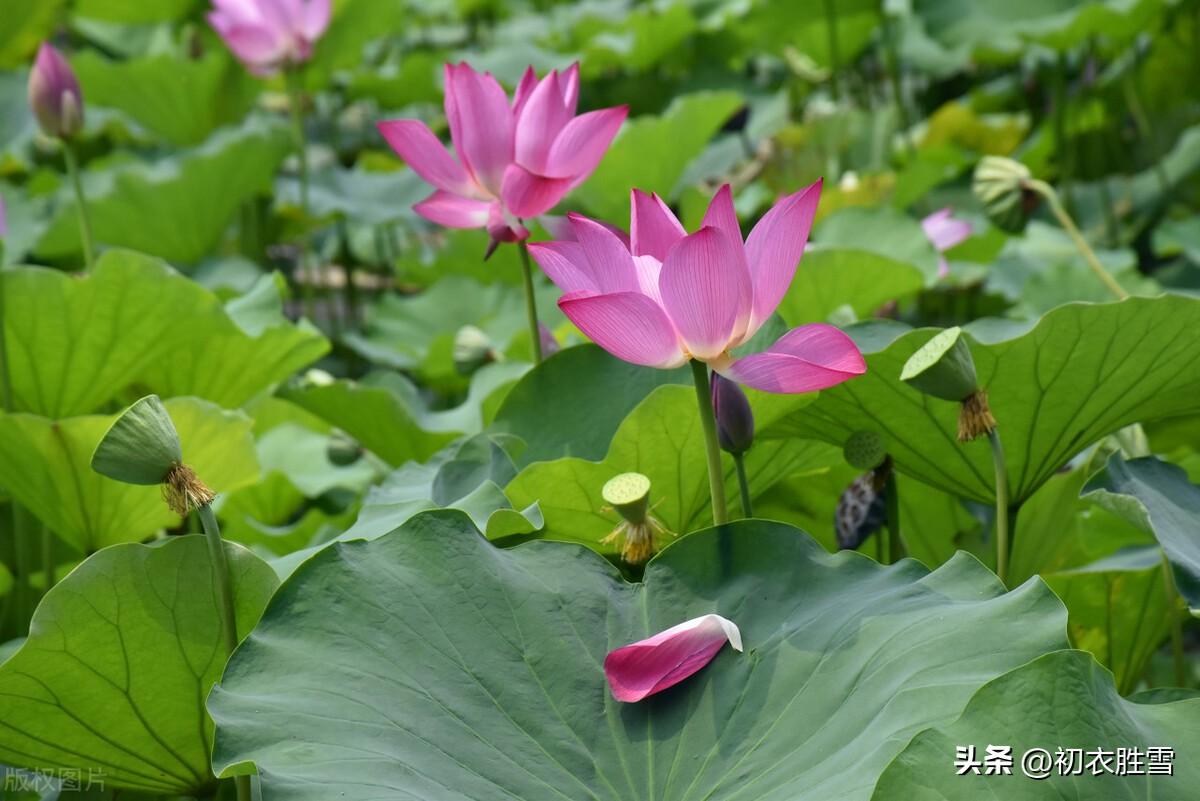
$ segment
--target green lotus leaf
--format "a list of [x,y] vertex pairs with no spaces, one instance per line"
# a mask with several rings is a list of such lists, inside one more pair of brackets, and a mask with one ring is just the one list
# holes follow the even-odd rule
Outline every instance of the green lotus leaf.
[[805,251],[795,276],[778,309],[778,314],[792,326],[828,319],[838,308],[848,305],[860,319],[868,317],[890,300],[902,300],[915,294],[924,286],[925,276],[921,270],[911,264],[866,250],[814,246]]
[[[888,206],[870,207],[854,206],[839,210],[821,220],[814,230],[812,238],[814,242],[830,248],[865,251],[918,268],[929,283],[936,279],[938,267],[937,253],[917,220]],[[808,256],[806,252],[798,272],[803,272]],[[853,302],[854,298],[846,297],[840,302],[847,303]],[[870,236],[863,236],[869,230]]]
[[[1130,801],[1147,798],[1156,801],[1189,801],[1200,778],[1200,699],[1144,704],[1123,700],[1114,687],[1111,676],[1088,655],[1074,650],[1048,654],[987,684],[975,694],[956,723],[919,733],[885,771],[871,797],[875,801],[910,799],[914,801],[948,801],[966,798],[984,798],[1002,801]],[[1023,754],[1034,748],[1047,749],[1053,761],[1058,748],[1089,751],[1137,748],[1141,751],[1141,771],[1147,771],[1146,747],[1174,748],[1173,775],[1085,775],[1050,776],[1040,780],[1024,776],[1019,765]],[[1012,746],[1014,757],[1012,776],[955,774],[956,747],[974,746],[980,758],[989,744]],[[1106,760],[1113,770],[1116,766],[1115,754]]]
[[[693,535],[666,550],[648,565],[645,583],[627,584],[605,560],[572,544],[537,542],[501,551],[488,544],[460,512],[429,512],[377,540],[338,544],[309,559],[278,591],[259,626],[236,653],[208,704],[217,728],[213,764],[221,776],[256,765],[265,801],[405,797],[560,799],[755,799],[799,801],[867,798],[878,774],[918,730],[953,720],[981,684],[1063,642],[1064,611],[1051,593],[1037,580],[1007,594],[991,574],[965,554],[931,573],[911,559],[886,569],[856,554],[831,555],[796,528],[755,520]],[[697,676],[641,704],[621,705],[610,697],[600,662],[609,650],[710,611],[739,625],[746,653],[725,650]],[[979,648],[980,631],[988,631],[988,648]]]
[[329,348],[324,338],[310,328],[290,324],[281,316],[277,291],[273,324],[257,314],[253,332],[241,327],[246,311],[238,312],[237,300],[226,310],[214,295],[155,259],[128,251],[109,251],[99,259],[92,273],[80,279],[44,268],[20,268],[0,273],[7,359],[14,409],[59,418],[92,412],[132,388],[140,395],[153,391],[161,396],[196,395],[229,407],[237,406],[322,355]]
[[[213,727],[204,710],[203,700],[225,666],[217,593],[204,538],[184,535],[150,546],[126,543],[101,550],[79,565],[46,595],[34,615],[28,639],[0,670],[0,762],[47,772],[93,771],[107,786],[169,795],[207,791],[215,784],[208,764]],[[239,545],[225,545],[233,581],[239,633],[243,636],[253,628],[278,582],[267,564]]]
[[[1155,420],[1193,410],[1200,383],[1200,362],[1190,357],[1190,332],[1200,327],[1200,300],[1172,295],[1102,304],[1070,304],[1051,311],[1032,325],[985,319],[965,326],[981,386],[986,389],[1006,454],[1011,501],[1020,504],[1072,457],[1096,440],[1132,422]],[[925,482],[964,498],[992,504],[994,488],[991,455],[985,440],[960,445],[955,439],[958,405],[924,396],[898,379],[908,357],[938,332],[925,329],[896,335],[896,326],[867,325],[854,332],[868,362],[866,375],[821,393],[817,401],[785,419],[764,435],[811,436],[841,445],[856,430],[876,430],[888,438],[890,451],[900,469]]]
[[[164,504],[158,487],[122,483],[95,472],[91,466],[92,454],[118,416],[93,415],[54,420],[24,413],[0,414],[0,485],[59,537],[81,552],[89,553],[107,545],[143,540],[161,528],[179,524],[179,517]],[[258,476],[250,419],[240,412],[228,412],[196,398],[173,398],[164,404],[179,434],[184,461],[217,493],[252,483]]]
[[24,65],[51,32],[64,5],[65,0],[8,0],[5,5],[4,25],[0,25],[0,66],[7,68]]

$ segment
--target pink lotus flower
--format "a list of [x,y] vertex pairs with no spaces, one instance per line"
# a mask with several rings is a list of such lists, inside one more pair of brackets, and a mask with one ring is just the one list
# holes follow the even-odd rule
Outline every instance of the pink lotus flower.
[[644,640],[617,649],[609,653],[604,660],[605,675],[616,701],[635,702],[677,684],[695,673],[709,663],[727,642],[738,652],[743,650],[740,632],[736,624],[716,614],[709,614],[682,623]]
[[631,235],[628,244],[604,225],[579,215],[568,215],[577,241],[533,242],[528,248],[548,276],[565,292],[558,305],[573,323],[604,349],[627,362],[662,368],[674,368],[696,358],[731,380],[773,393],[802,393],[829,387],[866,372],[865,360],[851,339],[834,326],[822,324],[803,325],[785,334],[765,352],[735,359],[729,351],[748,341],[771,316],[790,285],[808,237],[820,194],[820,181],[775,203],[743,241],[727,184],[714,196],[698,232],[689,235],[662,199],[633,189]]
[[70,65],[57,49],[44,42],[39,48],[28,82],[28,97],[30,106],[43,132],[49,136],[65,139],[71,138],[82,129],[84,118],[83,98],[77,77]]
[[378,128],[395,152],[419,175],[437,189],[413,209],[430,221],[452,228],[486,227],[494,242],[521,241],[530,235],[520,220],[544,214],[594,171],[628,113],[626,105],[576,115],[579,80],[578,64],[562,72],[552,71],[539,81],[531,66],[524,74],[511,102],[491,73],[480,74],[464,63],[445,66],[445,111],[457,160],[450,155],[424,122],[408,119],[379,122]]
[[322,36],[329,24],[331,11],[330,0],[213,0],[214,10],[208,14],[208,20],[233,53],[253,74],[263,77],[273,74],[282,67],[302,63],[311,58],[314,43]]
[[972,228],[969,222],[952,218],[952,208],[946,207],[929,215],[922,220],[921,224],[926,236],[938,253],[939,260],[938,277],[942,278],[949,274],[948,263],[942,254],[969,238],[972,233]]

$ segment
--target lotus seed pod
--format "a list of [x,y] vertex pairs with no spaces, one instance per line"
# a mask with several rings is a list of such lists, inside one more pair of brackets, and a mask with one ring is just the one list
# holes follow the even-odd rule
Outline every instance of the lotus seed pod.
[[1017,233],[1023,230],[1031,208],[1031,202],[1036,203],[1036,197],[1025,186],[1032,179],[1032,175],[1026,166],[1014,160],[997,156],[985,156],[976,167],[973,179],[973,192],[994,224],[1003,230],[1012,233]]
[[358,442],[340,430],[336,430],[331,435],[327,444],[326,452],[328,460],[336,466],[346,466],[356,463],[361,457],[363,451]]
[[453,347],[453,360],[457,371],[462,374],[470,374],[485,364],[495,360],[495,354],[491,340],[484,331],[474,325],[466,325],[459,329],[455,336]]
[[922,392],[944,400],[961,402],[974,394],[978,386],[977,377],[970,349],[960,328],[954,327],[941,331],[912,355],[904,365],[900,378]]
[[748,450],[753,444],[755,429],[754,417],[748,398],[738,384],[717,374],[712,376],[711,393],[719,445],[721,449],[732,454],[741,454]]
[[627,522],[639,526],[645,522],[648,514],[648,502],[651,485],[650,480],[645,475],[634,472],[618,474],[606,482],[601,491],[604,501],[615,509]]
[[880,466],[884,461],[887,455],[886,443],[882,436],[873,431],[858,431],[851,435],[847,440],[844,446],[844,458],[851,466],[861,470],[872,470]]
[[171,469],[183,461],[180,440],[169,414],[157,395],[149,395],[138,400],[124,411],[113,423],[98,444],[92,456],[91,465],[96,472],[121,482],[142,485],[154,485],[163,483]]
[[30,106],[41,129],[46,135],[63,139],[70,139],[82,129],[84,109],[82,95],[78,80],[69,62],[52,46],[44,42],[39,49],[28,81],[28,97]]

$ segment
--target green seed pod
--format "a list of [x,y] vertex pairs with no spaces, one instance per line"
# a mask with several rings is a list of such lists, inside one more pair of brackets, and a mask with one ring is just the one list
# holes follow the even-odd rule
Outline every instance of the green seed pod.
[[648,502],[651,485],[650,480],[645,475],[634,472],[618,474],[604,484],[601,493],[604,501],[612,506],[626,520],[632,524],[639,525],[645,522],[648,512]]
[[860,470],[872,470],[880,466],[884,461],[887,455],[886,443],[882,436],[872,431],[859,431],[853,434],[847,440],[844,446],[844,457],[848,464]]
[[485,364],[495,360],[495,355],[492,342],[485,332],[473,325],[466,325],[459,329],[455,336],[453,347],[453,360],[457,371],[461,374],[470,374]]
[[157,395],[149,395],[135,402],[116,419],[97,446],[92,456],[91,465],[96,472],[121,482],[140,485],[152,485],[161,484],[173,467],[182,461],[181,443],[170,416]]
[[900,378],[922,392],[944,400],[961,402],[974,394],[978,385],[976,373],[970,349],[958,326],[941,331],[910,357],[903,367]]
[[1029,214],[1031,201],[1036,202],[1036,198],[1026,188],[1026,183],[1032,179],[1032,175],[1026,166],[1014,160],[997,156],[985,156],[976,167],[973,179],[973,191],[991,221],[1002,230],[1012,233],[1020,233],[1024,228]]
[[356,463],[361,457],[363,451],[358,442],[340,430],[336,430],[331,435],[327,444],[326,453],[327,457],[331,463],[337,466],[346,466]]

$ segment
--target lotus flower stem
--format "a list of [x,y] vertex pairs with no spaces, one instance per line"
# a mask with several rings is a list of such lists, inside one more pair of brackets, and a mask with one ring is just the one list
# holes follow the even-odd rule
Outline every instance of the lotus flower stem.
[[737,453],[732,454],[735,464],[739,485],[742,514],[744,518],[751,518],[753,514],[750,492],[744,460],[744,453]]
[[90,271],[94,261],[94,253],[92,232],[77,159],[72,144],[66,140],[62,140],[64,159],[73,188],[76,201],[76,207],[85,262],[85,270]]
[[1127,298],[1128,294],[1104,267],[1063,206],[1055,190],[1044,181],[1034,179],[1026,182],[1026,188],[1035,192],[1045,200],[1059,223],[1067,233],[1091,269],[1105,286],[1120,300]]
[[44,581],[44,592],[48,592],[54,585],[56,581],[56,566],[53,553],[53,544],[54,536],[50,529],[43,524],[41,531],[41,537],[42,557]]
[[540,364],[542,360],[541,338],[537,312],[532,270],[526,241],[522,240],[519,245],[523,276],[525,299],[531,342],[531,346],[535,364]]
[[703,362],[694,359],[690,362],[697,394],[698,409],[705,440],[712,508],[714,524],[721,525],[728,522],[724,483],[724,476],[712,402],[707,365]]
[[[217,585],[222,623],[222,634],[227,656],[232,654],[238,643],[235,603],[231,578],[219,526],[210,504],[205,503],[197,506],[195,510],[204,530]],[[237,801],[252,801],[252,792],[250,776],[235,776],[235,784],[237,792]]]
[[995,517],[995,534],[997,553],[997,574],[1003,584],[1007,579],[1010,544],[1009,539],[1008,512],[1008,483],[1005,458],[999,435],[994,427],[988,431],[988,438],[992,450],[995,475],[996,510]]
[[885,487],[888,550],[888,564],[894,563],[907,555],[901,536],[899,495],[898,484],[894,470],[892,470]]
[[837,22],[837,14],[834,0],[824,0],[824,4],[830,61],[830,79],[831,95],[836,104],[840,98],[839,75],[839,56]]
[[1189,686],[1183,642],[1183,632],[1180,611],[1180,597],[1174,577],[1173,569],[1165,551],[1161,551],[1162,568],[1169,613],[1175,682],[1176,686],[1181,688]]
[[[290,68],[286,73],[289,98],[289,107],[294,143],[299,167],[300,205],[302,216],[302,225],[307,227],[309,206],[309,169],[307,153],[307,144],[303,116],[304,92],[302,74],[297,68]],[[313,323],[317,324],[313,282],[314,276],[309,274],[308,243],[307,233],[303,233],[300,239],[297,266],[301,293],[305,308],[305,313]]]

